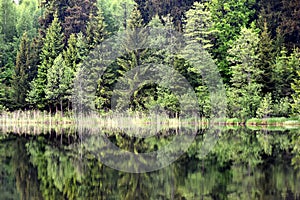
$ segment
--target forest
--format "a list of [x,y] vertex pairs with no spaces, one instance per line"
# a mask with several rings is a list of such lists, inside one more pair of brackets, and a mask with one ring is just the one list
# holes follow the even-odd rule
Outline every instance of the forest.
[[[193,44],[197,44],[207,51],[216,64],[226,89],[227,103],[226,113],[229,118],[246,119],[255,118],[288,117],[298,118],[300,110],[300,0],[212,0],[208,1],[182,0],[42,0],[0,0],[0,108],[1,112],[11,112],[19,110],[37,110],[51,112],[58,112],[71,115],[73,84],[85,59],[90,59],[89,53],[107,39],[123,31],[142,30],[152,27],[173,29],[192,40]],[[94,102],[99,113],[107,113],[111,111],[111,99],[115,85],[120,77],[138,65],[148,62],[166,63],[186,78],[197,95],[200,115],[209,118],[212,110],[210,95],[201,75],[195,68],[204,66],[192,66],[180,55],[168,55],[167,51],[157,53],[149,48],[136,51],[129,51],[117,58],[115,62],[109,65],[97,82],[97,90]],[[130,111],[146,113],[156,106],[162,107],[171,118],[180,112],[178,99],[169,89],[157,84],[144,84],[130,97]]]

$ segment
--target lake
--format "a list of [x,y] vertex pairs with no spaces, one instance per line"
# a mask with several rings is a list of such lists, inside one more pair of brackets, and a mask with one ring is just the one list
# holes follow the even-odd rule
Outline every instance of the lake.
[[[172,128],[159,129],[158,134],[143,138],[135,137],[134,133],[143,134],[142,130],[133,130],[115,129],[84,132],[72,128],[43,130],[39,133],[20,133],[18,128],[7,130],[1,129],[0,140],[0,182],[0,199],[119,199],[152,199],[156,200],[163,199],[264,199],[300,199],[300,133],[299,129],[251,130],[244,127],[224,128],[218,127],[214,134],[215,142],[209,150],[205,144],[210,133],[207,129],[197,129],[190,127],[191,131],[196,132],[195,137],[190,145],[185,139],[181,141],[181,146],[187,145],[188,149],[175,161],[160,169],[144,173],[130,173],[113,169],[131,164],[134,169],[143,169],[151,164],[148,160],[132,163],[131,158],[127,157],[119,162],[114,160],[115,154],[103,144],[102,135],[117,147],[136,154],[156,151],[171,143],[175,137],[181,134],[180,129]],[[207,151],[204,156],[203,151]],[[113,164],[109,167],[105,166]]]

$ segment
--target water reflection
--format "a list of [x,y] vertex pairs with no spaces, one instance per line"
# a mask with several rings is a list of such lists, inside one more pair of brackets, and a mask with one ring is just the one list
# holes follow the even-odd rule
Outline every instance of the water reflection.
[[[97,139],[97,135],[91,134],[83,138],[73,130],[64,130],[64,134],[51,130],[45,131],[40,135],[4,133],[0,135],[0,160],[1,164],[0,191],[1,199],[300,199],[300,134],[299,130],[271,131],[253,131],[242,128],[235,130],[222,130],[217,143],[212,150],[205,158],[201,157],[203,144],[206,136],[206,130],[198,130],[195,140],[185,154],[178,160],[167,167],[155,172],[137,174],[121,172],[105,166],[99,159],[98,155],[94,154],[92,147],[97,148],[98,143],[92,142]],[[165,129],[157,136],[132,140],[131,136],[126,136],[122,130],[116,131],[106,130],[105,134],[116,146],[127,150],[144,152],[156,150],[169,143],[177,132],[173,129]]]

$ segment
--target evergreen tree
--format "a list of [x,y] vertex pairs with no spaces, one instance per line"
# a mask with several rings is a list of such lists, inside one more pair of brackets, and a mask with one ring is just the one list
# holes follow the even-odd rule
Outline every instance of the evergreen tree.
[[55,58],[59,55],[63,48],[63,41],[64,37],[62,33],[62,29],[59,21],[57,15],[55,15],[54,19],[51,25],[47,30],[46,38],[44,39],[44,43],[42,48],[41,57],[41,64],[38,68],[38,72],[37,76],[33,81],[31,85],[31,89],[28,95],[27,99],[30,104],[38,107],[39,108],[45,108],[45,107],[47,103],[45,97],[45,92],[44,90],[47,84],[47,75],[48,71],[52,66]]
[[[60,88],[65,92],[64,96],[62,100],[67,102],[68,108],[69,110],[71,103],[71,95],[72,95],[74,91],[73,84],[74,86],[75,77],[79,70],[81,65],[87,54],[87,46],[86,41],[82,33],[81,32],[76,35],[75,34],[71,34],[70,39],[69,37],[67,49],[63,52],[64,65],[65,65],[66,70],[64,74],[67,76],[63,81],[61,84]],[[64,89],[61,88],[63,87]]]
[[29,58],[27,61],[29,62],[26,64],[28,67],[28,81],[31,82],[35,79],[37,75],[38,67],[40,64],[41,60],[40,56],[42,51],[43,45],[43,40],[41,37],[41,35],[39,35],[36,37],[31,41],[29,49],[30,49],[29,54]]
[[[145,63],[147,51],[149,49],[134,49],[138,46],[143,46],[147,39],[147,35],[144,23],[140,12],[136,6],[135,6],[128,20],[127,24],[127,28],[125,31],[123,41],[121,45],[124,50],[125,50],[125,54],[117,59],[117,67],[115,75],[116,79],[120,82],[124,82],[124,84],[129,85],[131,91],[134,86],[133,84],[139,81],[137,76],[134,76],[138,79],[132,80],[125,80],[122,76],[127,72]],[[139,91],[135,91],[132,98],[132,104],[136,100],[135,96]],[[114,92],[117,92],[120,96],[124,94],[120,91],[114,90]],[[103,101],[106,102],[106,100]],[[121,106],[121,102],[120,103]]]
[[39,23],[40,27],[39,32],[43,38],[45,37],[47,30],[52,23],[52,22],[56,16],[60,22],[60,23],[64,21],[65,15],[65,11],[68,6],[68,1],[66,0],[42,0],[44,1],[40,1],[40,6],[43,10],[43,14],[39,20]]
[[203,3],[195,2],[192,7],[191,9],[186,12],[186,18],[185,22],[186,24],[184,28],[184,35],[188,38],[188,42],[196,42],[200,44],[203,49],[208,49],[212,47],[212,43],[214,35],[215,33],[216,35],[216,31],[214,28],[214,23],[212,19],[211,13],[207,5],[207,3]]
[[101,10],[100,9],[95,17],[91,12],[89,19],[89,21],[87,24],[87,29],[86,33],[87,37],[87,42],[89,46],[90,50],[94,48],[102,42],[108,35],[108,33],[106,29],[107,26],[105,22],[104,23],[104,18]]
[[27,66],[29,57],[29,42],[26,31],[22,37],[19,49],[17,56],[16,63],[14,71],[14,75],[12,80],[12,84],[13,94],[12,98],[14,102],[14,106],[18,108],[22,108],[26,107],[26,103],[25,99],[29,88],[28,76],[29,66]]
[[282,32],[282,34],[284,37],[285,43],[288,48],[291,49],[295,47],[300,47],[299,43],[300,37],[300,11],[299,13],[300,7],[300,1],[296,0],[282,0],[281,14],[281,18],[280,25],[279,27]]
[[48,71],[47,76],[47,84],[45,88],[45,92],[46,98],[50,104],[54,104],[56,108],[56,112],[58,110],[57,107],[60,103],[61,112],[63,112],[63,100],[70,100],[71,93],[71,89],[74,76],[74,73],[71,68],[67,67],[64,61],[62,54],[60,54],[54,61],[53,65],[52,66]]
[[[201,115],[208,115],[210,108],[209,90],[208,92],[209,77],[201,77],[205,74],[211,76],[211,80],[213,80],[215,76],[211,74],[215,73],[210,69],[210,63],[214,62],[211,57],[212,57],[208,51],[210,50],[213,45],[213,40],[214,36],[217,32],[214,26],[214,23],[207,3],[201,3],[195,2],[190,10],[186,11],[186,24],[184,28],[184,34],[187,45],[183,52],[183,56],[188,62],[183,65],[187,69],[186,77],[195,89],[199,98],[200,107]],[[216,84],[215,79],[213,82]]]
[[98,9],[96,6],[96,0],[89,0],[91,1],[85,0],[71,0],[68,2],[68,6],[66,9],[64,13],[64,19],[62,24],[65,36],[67,40],[72,33],[77,33],[81,32],[86,35],[87,25],[86,27],[86,22],[90,20],[88,15],[96,15],[96,13]]
[[172,22],[174,26],[177,31],[182,31],[184,22],[183,21],[184,13],[191,8],[195,0],[180,1],[176,0],[156,1],[158,0],[135,0],[138,6],[138,8],[142,14],[142,17],[145,24],[149,24],[147,23],[156,15],[157,15],[162,18],[164,16],[170,15],[171,19],[172,17]]
[[273,107],[272,97],[271,93],[267,93],[262,99],[256,112],[257,113],[257,117],[260,118],[264,118],[271,117],[271,116],[273,112],[272,105]]
[[107,31],[111,33],[113,33],[119,30],[123,30],[126,26],[127,20],[129,16],[129,14],[133,7],[135,3],[134,0],[125,0],[121,1],[117,0],[109,0],[111,1],[103,0],[98,0],[98,8],[101,8],[105,21],[109,26],[107,27]]
[[265,0],[260,0],[258,3],[259,9],[258,16],[259,14],[259,19],[258,24],[259,26],[263,31],[265,23],[266,22],[268,26],[268,30],[270,30],[270,32],[271,38],[275,38],[277,34],[277,32],[281,19],[281,14],[279,10],[282,8],[282,0],[275,0],[271,1]]
[[4,36],[5,41],[10,42],[12,42],[14,38],[16,35],[16,8],[14,2],[11,0],[0,0],[0,18],[1,16],[0,25],[1,29]]
[[285,88],[290,87],[289,83],[285,83],[285,79],[283,78],[286,78],[290,72],[290,71],[287,70],[288,55],[287,54],[286,48],[282,48],[282,49],[279,54],[279,55],[276,56],[274,65],[272,67],[272,81],[274,85],[274,88],[273,95],[275,99],[279,99],[286,96],[285,92]]
[[83,60],[87,56],[88,52],[88,46],[85,36],[84,37],[83,33],[79,33],[78,35],[77,33],[77,40],[76,45],[78,56],[79,62]]
[[265,94],[273,91],[274,89],[274,84],[272,81],[272,71],[273,73],[272,67],[272,63],[273,63],[275,59],[275,55],[274,42],[271,38],[270,33],[269,33],[267,24],[265,21],[262,31],[260,35],[260,40],[258,48],[258,54],[257,67],[264,73],[262,73],[258,82],[259,83],[263,86],[262,91]]
[[79,47],[77,45],[77,39],[75,34],[71,34],[69,40],[68,39],[68,44],[67,49],[63,51],[63,57],[65,61],[65,65],[70,68],[74,71],[77,71],[77,65],[81,60],[79,56],[80,56],[78,50]]
[[273,96],[278,100],[280,100],[280,98],[289,97],[293,94],[293,89],[292,91],[291,84],[293,83],[297,76],[297,71],[300,66],[300,53],[298,49],[294,49],[293,53],[289,56],[288,57],[287,52],[285,48],[283,48],[279,55],[276,58],[275,64],[274,64],[273,68],[272,79],[274,83],[274,89]]
[[18,35],[18,37],[22,37],[23,32],[27,32],[29,38],[33,38],[37,33],[38,25],[38,19],[40,16],[41,10],[39,9],[38,0],[23,0],[20,5],[17,6],[17,13],[16,28]]
[[237,117],[243,119],[250,117],[255,117],[257,108],[259,104],[260,100],[261,85],[258,82],[259,76],[261,75],[262,71],[256,68],[255,64],[257,61],[257,54],[259,39],[257,31],[253,28],[249,29],[245,28],[242,28],[241,33],[237,40],[234,43],[231,49],[227,50],[229,55],[228,59],[231,63],[232,78],[231,79],[232,87],[229,91],[229,100],[230,112],[233,117]]

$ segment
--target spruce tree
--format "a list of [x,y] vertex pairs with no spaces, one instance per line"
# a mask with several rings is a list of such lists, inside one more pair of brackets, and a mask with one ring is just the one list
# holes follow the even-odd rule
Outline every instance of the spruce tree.
[[289,97],[293,94],[293,89],[292,91],[291,85],[297,77],[297,72],[300,66],[300,53],[298,48],[294,49],[290,56],[287,55],[287,51],[284,47],[276,58],[275,64],[273,66],[273,70],[272,79],[274,83],[274,88],[273,95],[275,98],[279,100],[280,98]]
[[274,84],[272,81],[272,63],[275,59],[275,55],[274,42],[271,37],[268,28],[267,22],[264,22],[264,25],[262,31],[260,35],[260,39],[258,49],[258,59],[256,65],[263,73],[260,76],[258,81],[262,86],[262,92],[266,94],[267,93],[272,92],[274,89]]
[[128,48],[134,48],[137,46],[135,45],[144,46],[141,44],[145,43],[146,38],[145,29],[145,28],[141,14],[137,7],[138,6],[135,6],[128,20],[127,26],[127,30],[125,31],[126,37],[123,44],[122,43],[123,48],[127,51],[127,55],[126,55],[122,58],[118,59],[118,63],[120,67],[119,73],[122,75],[126,72],[142,64],[142,58],[145,53],[145,50],[141,49],[133,51]]
[[62,29],[57,15],[55,15],[50,27],[47,30],[46,37],[44,41],[40,58],[41,60],[41,64],[38,68],[38,72],[37,76],[33,81],[31,85],[31,89],[28,95],[27,99],[30,104],[36,106],[41,109],[45,108],[47,104],[45,97],[45,88],[47,84],[47,75],[48,71],[52,66],[55,58],[62,52],[63,46],[63,41],[64,37],[62,33]]
[[86,33],[87,37],[87,42],[89,46],[89,49],[93,49],[107,38],[108,34],[107,29],[106,31],[107,26],[104,20],[103,14],[101,10],[100,9],[97,13],[97,15],[95,16],[91,13],[89,18],[89,22],[87,24],[87,29]]
[[[135,68],[144,64],[146,56],[148,49],[136,49],[137,46],[143,46],[147,39],[147,35],[144,23],[143,22],[142,16],[140,12],[136,6],[135,6],[128,20],[127,24],[127,28],[125,31],[125,39],[122,45],[125,50],[127,54],[117,59],[117,63],[120,69],[117,71],[121,77],[127,72]],[[132,91],[135,85],[133,85],[139,82],[139,77],[134,75],[135,79],[134,80],[130,80],[122,78],[119,78],[119,81],[126,83],[129,87],[129,90]],[[126,95],[119,91],[115,91],[121,96],[119,104],[116,107],[121,108],[122,101],[123,99],[122,95]],[[137,104],[136,97],[137,91],[135,91],[132,98],[132,105]]]
[[187,11],[185,16],[186,16],[185,22],[186,24],[184,27],[184,33],[185,37],[187,37],[189,42],[196,42],[203,46],[201,47],[204,49],[208,49],[212,47],[212,43],[214,35],[217,31],[214,28],[215,25],[212,19],[211,13],[207,4],[208,3],[203,3],[195,2],[190,10]]
[[65,61],[66,66],[70,68],[74,71],[76,71],[77,65],[79,63],[80,59],[77,57],[79,56],[77,44],[77,39],[75,34],[71,34],[69,40],[68,39],[68,44],[67,49],[63,51],[63,57]]
[[12,98],[17,109],[18,108],[22,108],[26,107],[26,103],[25,99],[29,88],[28,76],[29,66],[27,66],[29,57],[29,41],[27,36],[27,32],[25,32],[22,37],[17,55],[16,64],[14,69],[14,73],[12,81],[12,85],[13,93]]
[[60,105],[61,110],[63,113],[63,102],[64,100],[68,100],[70,99],[70,95],[73,79],[74,73],[71,68],[67,67],[63,58],[62,54],[60,54],[54,61],[53,65],[52,66],[48,71],[47,76],[47,84],[45,88],[45,92],[47,101],[51,104],[52,104],[56,107],[56,111],[58,110],[57,106]]
[[39,4],[38,0],[23,0],[20,5],[17,6],[17,16],[16,29],[19,37],[21,37],[23,33],[23,32],[27,31],[28,36],[29,38],[33,38],[37,33],[37,31],[38,25],[37,27],[38,22],[37,20],[40,15],[41,11],[38,4]]
[[39,35],[33,39],[30,44],[30,50],[28,62],[26,65],[28,66],[28,79],[30,83],[35,79],[37,75],[38,67],[40,64],[41,60],[40,56],[42,51],[43,45],[43,40],[41,37],[41,35]]

